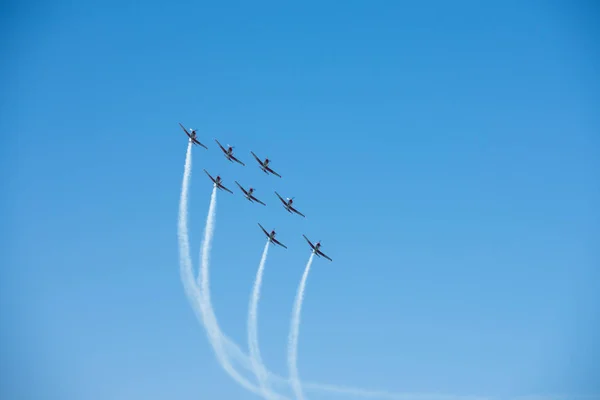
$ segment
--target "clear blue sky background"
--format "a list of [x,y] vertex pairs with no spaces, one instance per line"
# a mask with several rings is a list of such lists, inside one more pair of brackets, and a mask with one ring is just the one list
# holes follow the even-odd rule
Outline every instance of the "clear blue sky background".
[[[594,2],[506,1],[343,2],[323,1],[193,2],[173,4],[154,1],[9,3],[2,17],[1,109],[3,196],[1,300],[2,398],[55,399],[253,399],[221,370],[184,294],[179,275],[176,229],[178,201],[187,141],[176,122],[198,129],[209,150],[194,148],[190,222],[195,262],[212,187],[201,168],[220,175],[237,194],[220,193],[212,267],[213,301],[224,331],[246,348],[246,307],[265,238],[256,223],[275,229],[289,250],[271,249],[266,268],[259,318],[259,341],[268,368],[285,375],[287,336],[292,303],[309,251],[300,234],[319,240],[334,261],[317,260],[308,282],[300,336],[299,367],[302,379],[383,390],[500,396],[561,393],[594,394],[600,393],[599,230],[599,11]],[[270,157],[283,179],[263,175],[248,151]],[[234,145],[246,168],[226,162],[212,139]],[[285,213],[272,191],[295,198],[306,219]],[[236,190],[233,180],[258,188],[255,194],[269,206],[251,205]]]

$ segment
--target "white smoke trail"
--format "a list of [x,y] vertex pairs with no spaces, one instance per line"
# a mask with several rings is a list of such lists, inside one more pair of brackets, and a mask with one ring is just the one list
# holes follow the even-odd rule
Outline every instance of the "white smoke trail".
[[[201,291],[195,283],[189,247],[189,240],[187,224],[187,211],[189,183],[191,175],[192,160],[190,143],[187,148],[179,208],[178,233],[180,256],[180,273],[186,294],[193,307],[195,313],[200,322],[204,325],[210,342],[220,365],[236,382],[246,389],[261,396],[262,391],[238,373],[231,363],[222,340],[223,335],[218,325],[210,300],[210,295],[208,283],[208,255],[214,230],[214,223],[216,207],[216,187],[213,189],[202,248],[202,267],[200,272],[201,284]],[[288,400],[283,396],[273,395],[279,400]]]
[[297,353],[300,319],[301,310],[306,282],[314,256],[312,252],[307,263],[301,280],[297,292],[291,321],[288,345],[288,364],[290,379],[290,383],[297,399],[298,400],[303,400],[304,398],[300,381],[298,374],[297,363]]
[[[301,382],[302,387],[306,392],[327,393],[343,396],[349,396],[359,398],[364,398],[398,400],[490,400],[490,397],[485,396],[430,393],[393,392],[377,390],[372,390],[347,386],[328,384],[313,382]],[[252,371],[253,369],[250,357],[242,351],[238,345],[227,336],[223,336],[222,339],[232,360],[247,370]],[[290,380],[274,373],[270,371],[266,370],[271,385],[286,388],[290,386]]]
[[187,216],[188,212],[187,208],[189,183],[191,175],[192,157],[191,153],[192,145],[191,140],[187,148],[182,186],[181,191],[179,207],[178,230],[178,234],[180,265],[180,273],[186,294],[192,305],[195,313],[199,320],[202,321],[201,314],[198,307],[200,295],[198,290],[194,282],[192,271],[192,265],[190,253],[188,232],[187,223]]
[[[341,396],[345,395],[350,397],[397,400],[406,400],[410,399],[421,400],[490,400],[491,397],[471,395],[456,395],[450,394],[428,393],[393,392],[377,390],[371,390],[360,388],[330,384],[311,382],[301,382],[304,391],[336,394]],[[249,371],[254,371],[250,357],[229,337],[222,333],[222,341],[231,359],[241,367]],[[288,388],[290,385],[290,380],[274,373],[270,371],[266,370],[270,384],[274,386]]]
[[264,269],[266,262],[270,241],[267,239],[262,255],[257,272],[250,301],[248,315],[248,343],[253,370],[266,398],[270,398],[269,394],[270,390],[268,384],[268,377],[260,353],[257,330],[258,303],[260,298],[260,294]]
[[304,383],[303,381],[302,385],[305,390],[310,391],[328,392],[333,394],[346,395],[354,397],[387,399],[390,400],[491,400],[490,397],[483,396],[453,395],[449,394],[427,393],[399,393],[380,391],[370,390],[326,384],[312,383]]
[[209,257],[214,231],[214,225],[216,213],[216,207],[217,187],[215,186],[212,192],[206,224],[204,237],[201,248],[201,265],[199,277],[199,282],[201,297],[200,305],[205,327],[218,360],[224,370],[239,384],[246,389],[256,394],[261,395],[262,391],[241,375],[232,365],[229,359],[222,340],[223,335],[218,324],[210,298],[209,273]]

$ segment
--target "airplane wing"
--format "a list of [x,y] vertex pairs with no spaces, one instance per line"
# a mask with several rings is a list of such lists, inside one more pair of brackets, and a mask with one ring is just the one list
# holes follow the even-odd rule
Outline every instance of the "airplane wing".
[[331,261],[333,260],[322,252],[323,251],[318,250],[317,249],[317,253],[330,261]]
[[281,201],[283,204],[287,206],[287,204],[283,198],[275,191],[275,193]]
[[311,247],[312,248],[314,249],[315,247],[305,235],[303,235],[303,236],[308,243]]
[[204,169],[204,171],[214,183],[216,183],[215,179]]
[[246,165],[234,156],[232,155],[229,157],[238,163],[244,166]]
[[271,167],[266,166],[265,168],[271,173],[281,178],[281,175],[280,175],[270,168]]
[[290,206],[290,208],[289,206],[290,210],[298,214],[298,215],[302,215],[300,216],[305,217],[305,215],[300,212],[296,209],[294,207]]
[[263,163],[257,155],[251,151],[251,153],[256,160],[262,165],[263,165]]
[[224,190],[232,194],[234,193],[232,191],[221,184],[220,183],[220,187]]
[[259,222],[258,224],[267,237],[269,237],[269,234]]
[[248,193],[236,180],[235,182],[240,189],[244,192],[244,194],[248,195]]
[[263,202],[257,199],[257,198],[252,195],[251,196],[250,195],[251,199],[261,204],[266,206],[267,205]]
[[287,246],[286,246],[277,240],[278,239],[273,238],[272,241],[276,244],[287,249]]
[[220,143],[216,138],[215,140],[216,142],[224,153],[225,153],[226,155],[227,151]]
[[187,129],[180,123],[179,124],[182,129],[186,134],[187,136],[191,138],[191,136]]
[[192,139],[192,140],[194,143],[203,147],[206,149],[208,149],[206,145],[203,144],[196,139]]

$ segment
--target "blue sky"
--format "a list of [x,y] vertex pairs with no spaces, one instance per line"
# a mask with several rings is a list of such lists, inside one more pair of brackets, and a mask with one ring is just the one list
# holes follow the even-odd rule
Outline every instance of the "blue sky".
[[[256,222],[275,230],[289,249],[272,248],[267,261],[259,313],[259,342],[268,368],[285,376],[287,335],[293,298],[309,252],[300,234],[323,241],[323,249],[335,261],[316,260],[308,282],[300,332],[299,371],[304,380],[400,392],[428,392],[508,398],[527,394],[600,394],[597,364],[600,354],[598,243],[599,67],[597,8],[590,2],[495,1],[351,2],[146,2],[58,2],[13,4],[2,18],[2,152],[5,261],[2,269],[1,392],[14,398],[81,399],[254,399],[234,383],[219,366],[183,292],[179,274],[176,228],[178,200],[187,140],[176,122],[198,129],[209,150],[195,148],[190,205],[191,238],[196,262],[212,186],[201,169],[220,175],[235,194],[219,193],[211,272],[213,303],[223,330],[246,350],[246,308],[264,241]],[[264,175],[250,157],[250,150],[270,158],[283,179]],[[246,168],[226,162],[212,139],[234,145]],[[294,197],[306,220],[286,213],[272,191]],[[267,207],[250,204],[235,189],[234,180],[254,188]],[[310,399],[331,398],[326,394],[308,392]]]

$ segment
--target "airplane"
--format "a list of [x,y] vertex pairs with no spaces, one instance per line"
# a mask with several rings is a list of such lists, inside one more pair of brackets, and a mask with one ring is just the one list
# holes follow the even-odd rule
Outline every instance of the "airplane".
[[276,233],[273,229],[269,234],[259,222],[258,224],[262,230],[267,236],[269,239],[269,241],[273,243],[283,247],[287,249],[287,246],[286,246],[277,240],[275,238]]
[[224,148],[216,138],[215,140],[216,142],[224,153],[225,157],[230,161],[234,161],[244,166],[245,166],[245,164],[234,156],[233,155],[233,146],[229,146],[229,144],[227,149]]
[[205,145],[199,142],[196,138],[197,134],[195,129],[190,129],[188,133],[188,131],[180,122],[179,124],[185,133],[188,135],[189,139],[190,140],[195,144],[199,145],[205,148],[205,149],[209,149]]
[[254,190],[251,186],[247,192],[236,180],[235,182],[238,186],[243,192],[245,196],[248,200],[252,202],[253,201],[257,202],[263,205],[267,205],[265,203],[259,200],[253,195]]
[[320,257],[321,256],[322,256],[330,261],[332,261],[332,259],[323,253],[320,249],[321,245],[320,241],[313,245],[308,238],[304,235],[303,236],[308,243],[311,247],[313,251],[311,252],[314,254],[315,254]]
[[217,178],[215,180],[204,168],[204,171],[214,183],[217,188],[224,190],[233,194],[233,192],[227,188],[223,186],[221,177],[219,176],[215,177]]
[[260,165],[260,167],[267,175],[270,171],[270,173],[275,175],[281,178],[281,175],[280,175],[271,169],[268,165],[270,161],[268,158],[265,158],[264,162],[260,160],[260,159],[256,154],[251,151],[251,153],[258,162]]
[[306,216],[297,210],[292,206],[293,200],[293,198],[287,198],[287,201],[285,200],[275,191],[275,193],[279,198],[283,204],[284,208],[289,212],[291,213],[292,212],[296,213],[301,216],[304,217]]

